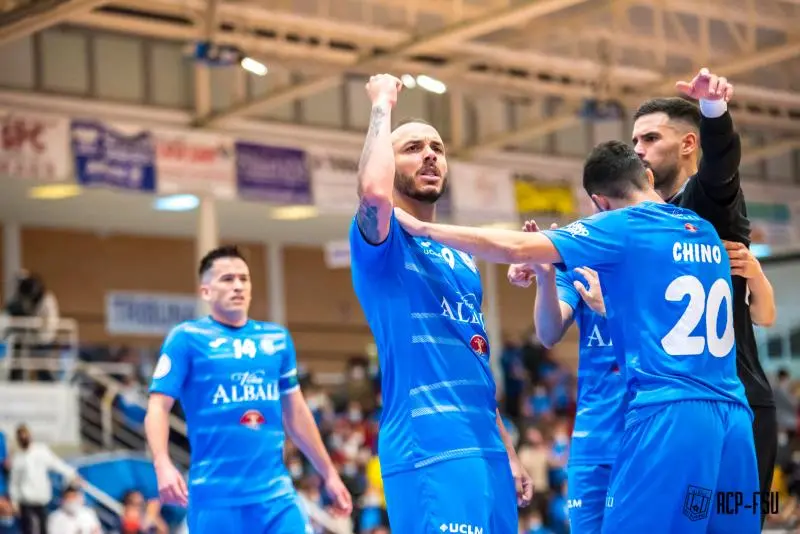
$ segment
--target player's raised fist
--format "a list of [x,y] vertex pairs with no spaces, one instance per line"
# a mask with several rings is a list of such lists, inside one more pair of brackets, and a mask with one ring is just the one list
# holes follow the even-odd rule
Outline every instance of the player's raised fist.
[[403,86],[402,81],[398,78],[389,74],[379,74],[371,77],[365,87],[373,105],[379,103],[386,103],[393,107],[396,104],[399,93]]
[[690,82],[680,81],[676,83],[676,88],[683,93],[691,98],[698,100],[710,100],[708,101],[722,100],[728,103],[733,95],[733,85],[729,83],[727,79],[716,75],[712,73],[706,68],[702,68],[698,73]]

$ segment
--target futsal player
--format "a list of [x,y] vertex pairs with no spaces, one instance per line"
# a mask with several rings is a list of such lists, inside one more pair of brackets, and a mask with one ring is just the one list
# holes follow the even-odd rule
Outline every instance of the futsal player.
[[702,68],[691,82],[679,82],[676,87],[688,97],[699,101],[699,107],[681,98],[658,98],[643,103],[635,113],[632,138],[635,151],[655,175],[655,188],[667,202],[693,211],[712,224],[729,249],[735,267],[744,262],[757,266],[753,269],[735,270],[733,274],[733,321],[737,350],[736,355],[738,374],[744,386],[749,404],[754,413],[753,429],[759,466],[760,491],[770,492],[777,451],[777,428],[776,411],[771,387],[759,361],[753,323],[770,327],[775,318],[775,306],[772,287],[764,274],[750,256],[750,227],[740,178],[741,142],[726,106],[735,89],[727,80]]
[[470,255],[432,240],[412,238],[402,231],[395,218],[393,208],[399,206],[425,220],[434,220],[436,202],[445,189],[448,170],[444,144],[435,128],[416,119],[391,130],[392,112],[403,84],[394,75],[373,75],[365,87],[373,107],[359,167],[359,207],[350,230],[351,265],[353,285],[378,347],[383,401],[378,448],[391,531],[406,534],[453,532],[516,533],[518,528],[517,504],[525,504],[533,494],[530,479],[523,470],[497,411],[496,389],[489,363],[490,348],[481,310],[482,292],[479,271]]
[[752,414],[736,371],[730,266],[723,244],[711,224],[688,210],[665,203],[653,189],[653,176],[630,146],[614,141],[597,145],[584,164],[583,185],[601,213],[572,223],[565,228],[532,233],[431,224],[396,208],[396,216],[408,236],[432,240],[498,263],[552,263],[569,270],[586,266],[596,270],[605,285],[604,299],[611,338],[624,358],[624,371],[629,398],[625,431],[614,467],[602,528],[602,533],[721,533],[753,534],[760,531],[759,517],[752,513],[717,515],[716,492],[740,492],[749,496],[758,489],[758,474],[751,426]]
[[[251,281],[248,265],[236,247],[225,246],[210,251],[199,263],[200,295],[211,307],[210,316],[178,324],[167,336],[152,378],[145,428],[155,467],[161,500],[188,506],[188,529],[193,534],[243,533],[252,534],[298,534],[311,530],[283,461],[284,427],[293,441],[304,452],[324,481],[326,488],[340,513],[351,513],[351,498],[326,451],[312,415],[306,404],[298,383],[294,343],[287,329],[279,325],[251,320],[248,316],[251,299]],[[188,486],[169,458],[169,415],[175,400],[179,400],[185,413],[191,453],[191,463]]]
[[[556,269],[550,264],[517,264],[509,267],[508,280],[517,287],[528,287],[535,280],[534,324],[537,335],[543,345],[549,348],[559,343],[572,323],[577,321],[579,345],[577,407],[567,469],[568,486],[569,514],[570,534],[595,534],[600,532],[606,505],[606,498],[613,466],[618,454],[624,427],[625,398],[626,386],[617,361],[616,348],[607,322],[606,311],[600,279],[597,272],[588,267],[578,267],[570,273]],[[525,224],[525,231],[539,231],[534,221]]]

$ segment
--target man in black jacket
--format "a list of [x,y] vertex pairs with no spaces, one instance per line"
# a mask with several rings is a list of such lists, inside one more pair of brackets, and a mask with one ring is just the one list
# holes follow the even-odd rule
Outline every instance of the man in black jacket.
[[[702,69],[691,82],[680,82],[675,86],[689,97],[699,101],[699,107],[681,98],[662,98],[650,100],[641,105],[634,116],[633,139],[635,150],[654,174],[656,188],[666,201],[691,210],[712,223],[730,253],[732,269],[734,330],[737,347],[737,369],[755,417],[753,426],[762,492],[770,492],[777,447],[777,426],[775,406],[771,387],[759,362],[752,322],[766,326],[774,320],[774,300],[771,286],[748,249],[750,244],[750,226],[740,180],[741,141],[726,107],[734,88],[727,80]],[[703,158],[698,163],[700,150]]]

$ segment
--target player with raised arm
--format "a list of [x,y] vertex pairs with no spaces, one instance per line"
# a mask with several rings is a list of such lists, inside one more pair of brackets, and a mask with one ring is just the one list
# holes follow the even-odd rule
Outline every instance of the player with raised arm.
[[396,216],[408,235],[433,240],[499,263],[550,263],[566,269],[587,266],[597,271],[605,287],[604,297],[609,330],[623,362],[628,398],[625,431],[612,475],[602,533],[721,533],[754,534],[760,531],[759,516],[749,513],[722,515],[714,505],[717,492],[740,492],[749,496],[758,491],[758,473],[751,426],[752,414],[736,371],[730,263],[723,244],[712,225],[690,211],[665,203],[653,188],[653,176],[629,145],[614,141],[597,145],[584,164],[583,185],[601,212],[560,229],[531,233],[431,224],[396,208]]
[[[550,264],[517,264],[509,267],[508,280],[517,287],[529,287],[535,280],[534,322],[537,335],[543,345],[549,348],[560,342],[569,327],[577,322],[579,343],[577,407],[567,469],[570,534],[594,534],[600,532],[606,505],[606,498],[612,473],[624,430],[625,395],[626,387],[619,366],[614,344],[607,322],[605,305],[598,273],[589,267],[577,267],[571,272],[560,271]],[[529,232],[540,230],[535,222],[528,221],[523,229]]]
[[[351,498],[325,449],[315,422],[298,384],[295,349],[291,336],[284,326],[248,319],[251,296],[251,281],[248,265],[237,248],[225,246],[210,251],[199,263],[200,295],[211,307],[210,316],[178,324],[167,336],[152,379],[145,428],[157,475],[159,491],[163,501],[189,506],[188,527],[192,534],[217,534],[221,532],[256,534],[295,534],[309,532],[310,527],[283,461],[284,429],[309,459],[323,481],[339,512],[349,514],[352,508]],[[191,462],[188,487],[169,457],[169,415],[175,400],[179,400],[185,413],[191,453]]]
[[433,221],[436,201],[444,191],[448,172],[444,143],[435,128],[415,119],[392,130],[390,117],[403,83],[392,75],[374,75],[365,86],[373,107],[359,168],[359,208],[350,230],[352,276],[354,288],[376,340],[381,370],[383,404],[378,447],[391,530],[403,534],[428,534],[432,532],[477,532],[511,534],[518,532],[517,505],[526,503],[533,493],[529,477],[524,473],[497,411],[496,390],[489,364],[490,350],[481,309],[482,293],[479,271],[469,254],[427,239],[412,238],[401,229],[394,216],[393,206],[399,206],[425,220]]
[[656,190],[666,202],[692,210],[712,224],[725,243],[733,269],[733,327],[735,332],[737,368],[754,416],[753,428],[759,465],[761,493],[765,495],[770,491],[777,451],[778,428],[775,405],[771,387],[759,360],[753,324],[769,327],[775,322],[776,310],[772,286],[748,248],[750,244],[750,229],[739,169],[742,154],[740,137],[735,129],[727,104],[735,90],[729,80],[702,68],[690,82],[677,82],[676,87],[688,97],[699,101],[699,106],[681,98],[656,98],[644,102],[635,113],[632,140],[637,153],[654,174]]

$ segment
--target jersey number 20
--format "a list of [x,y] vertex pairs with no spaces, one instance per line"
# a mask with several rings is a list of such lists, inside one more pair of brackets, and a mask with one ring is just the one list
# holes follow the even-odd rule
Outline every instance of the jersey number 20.
[[[729,354],[734,345],[735,339],[734,335],[731,292],[729,283],[723,279],[717,279],[712,285],[707,295],[702,283],[696,276],[684,275],[673,280],[667,288],[665,294],[666,301],[681,302],[688,294],[689,302],[678,322],[661,341],[662,348],[671,356],[690,356],[703,354],[706,349],[715,357],[723,357]],[[717,335],[717,322],[721,306],[722,312],[726,314],[724,331],[721,337]],[[705,335],[691,335],[701,321],[705,314]]]

